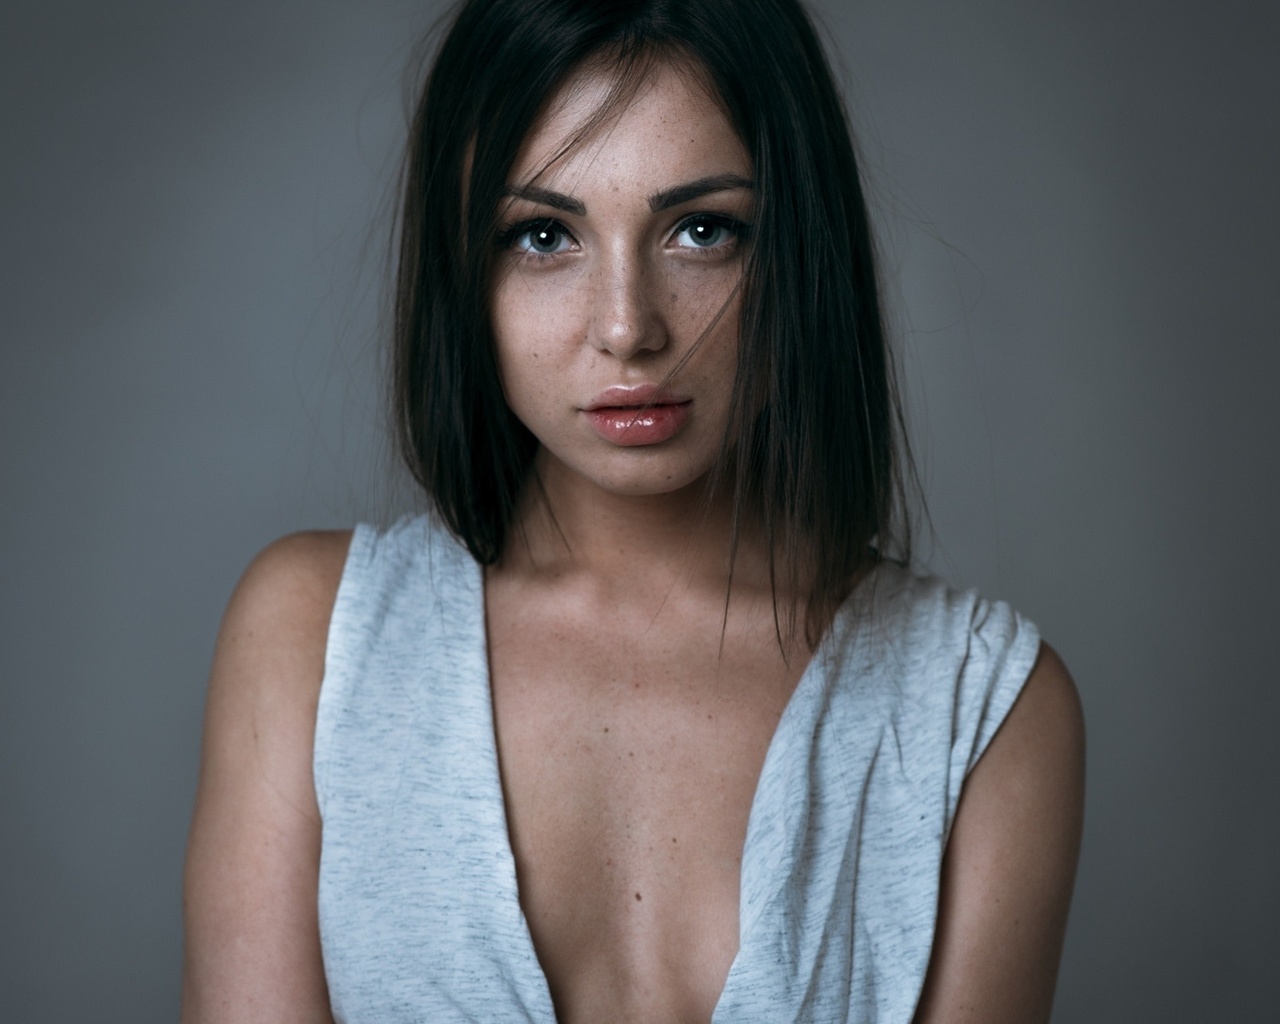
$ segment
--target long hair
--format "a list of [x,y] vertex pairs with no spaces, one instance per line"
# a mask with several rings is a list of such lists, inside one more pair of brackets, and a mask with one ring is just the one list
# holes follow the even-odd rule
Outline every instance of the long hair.
[[[466,0],[442,39],[414,113],[406,163],[395,305],[393,407],[401,455],[444,521],[482,565],[497,562],[508,543],[518,502],[529,481],[537,442],[503,400],[488,313],[490,261],[503,189],[517,153],[549,99],[570,76],[595,60],[617,73],[611,104],[622,101],[655,61],[674,60],[700,73],[724,108],[753,162],[755,207],[741,290],[740,346],[731,423],[712,479],[733,494],[733,551],[745,523],[759,524],[769,552],[778,638],[795,633],[798,600],[807,606],[805,631],[812,643],[860,575],[886,555],[909,559],[910,531],[904,484],[909,459],[883,319],[870,225],[847,117],[815,30],[798,0]],[[778,619],[778,593],[795,595]]]

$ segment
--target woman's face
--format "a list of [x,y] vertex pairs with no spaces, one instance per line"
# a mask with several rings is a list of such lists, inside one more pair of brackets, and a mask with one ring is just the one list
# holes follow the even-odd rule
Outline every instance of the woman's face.
[[[727,426],[737,357],[739,300],[747,220],[752,204],[750,159],[725,115],[698,85],[670,67],[660,67],[630,103],[581,144],[561,153],[606,97],[612,81],[601,74],[583,73],[562,88],[525,142],[512,167],[500,217],[499,251],[495,257],[491,314],[501,380],[509,406],[541,443],[546,474],[563,470],[611,493],[636,495],[674,492],[701,480],[715,463]],[[705,338],[664,389],[659,386],[705,333]]]

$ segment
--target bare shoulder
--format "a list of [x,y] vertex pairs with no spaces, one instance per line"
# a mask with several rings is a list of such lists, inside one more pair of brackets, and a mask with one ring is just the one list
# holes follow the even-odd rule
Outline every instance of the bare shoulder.
[[1042,643],[1037,659],[1018,699],[967,783],[967,791],[975,786],[981,789],[1009,786],[1019,779],[1022,784],[1057,785],[1081,795],[1076,804],[1082,803],[1085,750],[1085,723],[1082,705],[1075,683],[1061,657],[1048,644]]
[[297,637],[298,630],[327,632],[327,622],[341,577],[351,537],[351,530],[301,532],[289,535],[274,542],[256,556],[241,577],[229,604],[223,627],[224,632],[255,631],[265,618],[277,625],[291,625],[290,635]]
[[316,708],[322,679],[329,621],[350,541],[350,531],[299,533],[273,543],[252,561],[236,588],[222,621],[209,680],[199,782],[184,875],[185,956],[183,1018],[187,1022],[249,1019],[328,1021],[315,908],[319,849],[319,818],[311,769]]
[[1083,817],[1085,745],[1084,716],[1076,687],[1060,656],[1044,644],[1014,707],[966,782],[944,861],[937,936],[916,1024],[1048,1022],[1078,857]]
[[330,619],[350,540],[350,531],[316,531],[290,535],[271,544],[250,563],[232,595],[220,629],[209,682],[206,716],[203,768],[217,768],[224,741],[244,741],[251,734],[259,740],[268,735],[271,743],[256,743],[255,762],[277,784],[302,798],[310,795],[309,755]]

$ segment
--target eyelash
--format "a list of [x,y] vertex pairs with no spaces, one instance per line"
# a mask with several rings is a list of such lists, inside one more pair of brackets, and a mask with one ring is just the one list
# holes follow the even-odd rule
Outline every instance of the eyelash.
[[[687,217],[676,226],[671,237],[676,237],[696,224],[703,223],[730,231],[734,236],[731,242],[705,247],[688,246],[683,248],[717,253],[745,241],[750,227],[736,218],[724,214],[696,213]],[[570,239],[576,241],[566,226],[556,219],[543,217],[524,220],[500,230],[496,238],[496,249],[509,250],[522,237],[536,231],[549,229]],[[540,262],[552,259],[563,254],[558,252],[544,253],[525,249],[520,251],[520,257]]]

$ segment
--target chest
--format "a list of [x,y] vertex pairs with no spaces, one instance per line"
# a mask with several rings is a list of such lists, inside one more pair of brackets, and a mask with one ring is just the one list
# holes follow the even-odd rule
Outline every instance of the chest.
[[504,607],[501,591],[495,587],[488,608],[489,656],[496,736],[507,823],[516,862],[520,902],[560,1020],[709,1020],[738,948],[741,856],[756,785],[775,727],[804,666],[783,660],[771,635],[746,628],[720,641],[723,619],[688,612],[643,622],[623,615],[604,621],[547,606],[542,612]]

